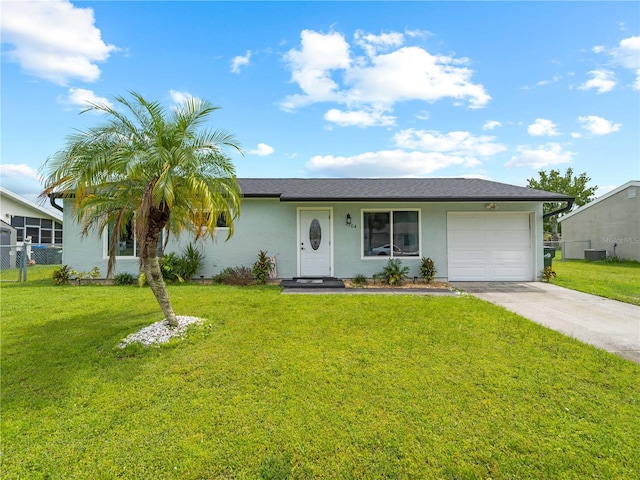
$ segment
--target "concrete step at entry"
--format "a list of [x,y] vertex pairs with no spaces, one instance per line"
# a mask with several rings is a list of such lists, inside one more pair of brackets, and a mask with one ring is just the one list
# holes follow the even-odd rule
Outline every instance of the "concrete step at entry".
[[345,288],[344,282],[338,278],[332,277],[293,277],[295,278],[282,280],[280,286],[287,288]]

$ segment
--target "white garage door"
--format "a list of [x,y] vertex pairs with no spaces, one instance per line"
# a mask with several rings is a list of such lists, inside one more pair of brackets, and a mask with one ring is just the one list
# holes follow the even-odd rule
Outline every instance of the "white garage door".
[[532,281],[534,276],[530,218],[529,213],[474,212],[476,213],[449,213],[447,218],[448,246],[448,281]]

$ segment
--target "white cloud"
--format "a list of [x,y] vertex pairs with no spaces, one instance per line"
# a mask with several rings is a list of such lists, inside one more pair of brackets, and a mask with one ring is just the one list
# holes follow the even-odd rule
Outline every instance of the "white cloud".
[[334,123],[340,126],[356,126],[360,127],[383,126],[391,126],[395,124],[396,117],[386,115],[381,111],[368,111],[364,110],[356,111],[341,111],[337,109],[331,109],[325,113],[324,118],[326,121]]
[[373,57],[381,51],[387,51],[391,48],[401,46],[404,42],[404,35],[398,32],[384,33],[379,35],[369,34],[365,34],[362,30],[357,30],[354,36],[355,42],[364,50],[368,57]]
[[65,85],[73,79],[89,82],[97,80],[100,75],[100,70],[96,64],[107,60],[111,53],[118,48],[104,43],[99,29],[95,27],[94,11],[90,8],[77,8],[67,0],[57,1],[21,1],[3,2],[0,20],[3,43],[11,44],[14,48],[4,52],[9,60],[17,63],[28,73],[60,85]]
[[264,143],[259,143],[256,149],[251,150],[246,153],[259,156],[266,156],[270,155],[274,153],[274,148]]
[[386,150],[375,152],[368,152],[349,157],[328,155],[329,156],[314,156],[305,166],[315,174],[340,177],[385,177],[394,176],[407,177],[427,175],[437,170],[452,166],[474,167],[480,165],[476,159],[444,154],[437,152],[420,152],[416,151],[408,152],[404,150]]
[[345,82],[352,87],[345,94],[351,101],[369,103],[376,105],[390,106],[401,101],[419,100],[433,102],[448,97],[458,100],[468,99],[470,108],[479,108],[485,106],[491,98],[485,91],[482,85],[472,83],[470,79],[473,72],[465,66],[467,60],[439,55],[435,56],[419,47],[404,47],[389,53],[376,56],[367,65],[356,65],[345,73]]
[[325,176],[366,177],[414,176],[428,175],[438,170],[455,166],[463,168],[474,168],[482,165],[477,157],[486,157],[505,151],[505,146],[494,142],[495,137],[485,136],[476,137],[465,131],[444,133],[434,131],[408,129],[398,132],[393,138],[398,149],[363,153],[351,156],[315,156],[305,165],[312,173]]
[[491,156],[502,152],[506,150],[506,146],[494,142],[495,137],[491,136],[474,136],[470,133],[465,131],[457,131],[449,132],[444,134],[437,131],[431,131],[409,129],[398,132],[394,137],[394,140],[397,145],[402,148],[422,151],[427,152],[447,152],[456,156],[472,157],[479,156]]
[[0,164],[0,183],[3,187],[32,201],[38,203],[37,197],[43,191],[42,178],[38,171],[26,164]]
[[422,30],[418,29],[412,30],[407,29],[406,31],[405,29],[405,34],[409,37],[416,38],[414,37],[425,38],[430,37],[434,35],[433,33],[427,30]]
[[471,82],[473,71],[467,67],[468,59],[441,55],[433,55],[420,47],[402,46],[406,35],[393,32],[375,35],[356,32],[355,44],[365,50],[365,56],[356,56],[342,34],[335,32],[326,34],[305,29],[301,34],[301,49],[291,49],[284,57],[291,72],[292,80],[301,88],[301,93],[287,96],[280,104],[281,108],[289,111],[307,105],[320,102],[332,102],[346,105],[349,111],[390,111],[395,103],[414,100],[432,102],[449,97],[459,102],[466,101],[471,109],[485,106],[491,98],[482,85]]
[[250,64],[251,53],[248,49],[245,56],[237,56],[232,59],[231,64],[231,71],[236,74],[240,73],[241,67],[246,66]]
[[[633,71],[636,77],[632,87],[636,90],[640,90],[640,36],[633,36],[621,40],[618,45],[610,49],[603,46],[596,46],[591,49],[596,53],[606,53],[613,59],[612,64]],[[595,78],[590,81],[597,85],[592,88],[597,88],[599,79]],[[613,72],[607,71],[603,71],[609,73],[613,76]],[[609,89],[603,91],[608,91],[612,89],[615,83]],[[602,71],[592,71],[591,74]],[[590,83],[589,82],[582,86],[584,87]],[[597,93],[603,93],[601,90]],[[610,78],[609,81],[615,80]]]
[[613,49],[611,53],[617,63],[625,68],[633,70],[636,76],[633,86],[634,90],[640,90],[640,36],[635,36],[624,39],[620,41],[618,46]]
[[625,38],[619,42],[618,46],[612,49],[611,54],[613,56],[617,63],[626,68],[634,70],[640,69],[640,36]]
[[529,125],[527,130],[530,135],[535,136],[556,136],[560,134],[557,130],[557,127],[552,121],[545,119],[537,118],[533,124]]
[[570,136],[575,139],[582,138],[582,134],[578,132],[571,132]]
[[492,130],[496,128],[497,127],[501,127],[502,123],[498,121],[494,120],[488,120],[482,127],[483,130]]
[[526,146],[519,146],[517,155],[513,156],[510,161],[505,164],[506,167],[528,167],[537,169],[564,163],[570,163],[575,154],[574,152],[564,151],[561,145],[557,143],[548,143],[548,144],[540,146],[534,148]]
[[588,73],[594,77],[578,87],[578,89],[583,90],[596,89],[598,94],[609,92],[616,86],[615,73],[609,70],[593,70]]
[[40,181],[41,177],[38,171],[26,164],[0,164],[0,176],[7,178],[14,178],[35,180]]
[[86,108],[92,105],[103,105],[109,107],[113,107],[113,104],[105,97],[99,97],[91,90],[79,88],[70,88],[66,97],[59,97],[59,103],[78,106]]
[[544,86],[549,84],[556,83],[563,78],[562,77],[561,75],[555,74],[557,75],[553,75],[551,79],[543,80],[540,81],[535,85],[540,86]]
[[324,34],[309,30],[302,30],[301,35],[301,50],[291,49],[284,57],[292,73],[292,80],[297,83],[304,93],[288,96],[280,105],[285,110],[293,110],[302,106],[321,101],[340,101],[340,96],[337,92],[339,86],[331,77],[331,70],[346,70],[350,65],[349,45],[341,34],[333,32],[328,34]]
[[593,115],[585,116],[578,117],[578,121],[582,124],[582,128],[592,134],[597,135],[606,135],[618,131],[623,124],[618,123],[614,123],[604,118]]
[[184,91],[170,90],[169,93],[171,100],[174,104],[176,106],[183,104],[188,100],[194,97],[193,96],[193,95],[188,92]]

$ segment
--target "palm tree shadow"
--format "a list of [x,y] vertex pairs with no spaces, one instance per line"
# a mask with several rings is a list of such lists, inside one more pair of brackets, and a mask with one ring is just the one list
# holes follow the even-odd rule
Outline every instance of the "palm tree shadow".
[[123,313],[122,309],[105,309],[92,312],[90,316],[83,314],[54,319],[43,324],[26,325],[13,335],[4,335],[1,357],[2,365],[2,403],[5,412],[9,412],[13,404],[39,408],[65,400],[77,387],[79,382],[101,377],[107,380],[128,382],[136,379],[141,373],[137,362],[123,362],[124,359],[154,354],[153,350],[141,349],[125,352],[118,347],[118,343],[131,333],[160,319],[157,313]]

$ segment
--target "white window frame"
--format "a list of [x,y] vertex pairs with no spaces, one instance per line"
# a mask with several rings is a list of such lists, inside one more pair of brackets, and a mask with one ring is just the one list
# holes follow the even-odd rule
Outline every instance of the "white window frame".
[[[409,259],[422,258],[422,227],[421,208],[363,208],[360,212],[360,225],[362,225],[360,239],[361,241],[360,252],[362,260],[382,260],[386,261],[390,259]],[[364,256],[364,234],[365,232],[364,213],[390,213],[390,245],[393,245],[393,223],[393,212],[408,212],[410,211],[414,211],[418,213],[418,256],[393,256],[393,248],[390,249],[391,253],[389,256],[383,255],[378,255]]]
[[[135,223],[133,219],[132,222],[134,246],[133,247],[134,251],[133,255],[115,255],[116,260],[121,259],[139,259],[137,249],[137,238],[135,228]],[[110,257],[109,252],[109,228],[108,225],[103,234],[103,259],[107,259]]]

